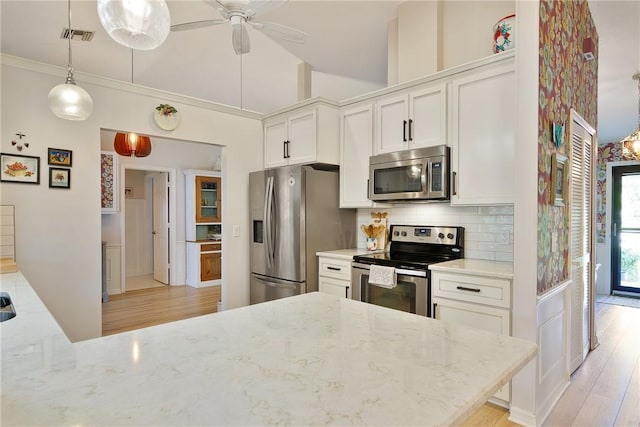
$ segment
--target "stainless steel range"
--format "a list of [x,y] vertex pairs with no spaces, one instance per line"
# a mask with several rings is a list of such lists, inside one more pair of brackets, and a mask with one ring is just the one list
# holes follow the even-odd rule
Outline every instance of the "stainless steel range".
[[[431,293],[429,265],[434,263],[463,258],[464,227],[459,227],[392,225],[390,229],[390,251],[355,256],[352,265],[352,299],[431,317]],[[380,286],[370,282],[370,269],[372,265],[391,267],[395,269],[396,279],[393,286]]]

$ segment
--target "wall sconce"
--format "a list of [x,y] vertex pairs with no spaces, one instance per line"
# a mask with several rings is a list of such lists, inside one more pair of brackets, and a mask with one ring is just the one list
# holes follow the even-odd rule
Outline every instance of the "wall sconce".
[[139,135],[135,133],[125,133],[117,132],[114,142],[114,149],[119,155],[129,157],[145,157],[149,155],[151,151],[151,147],[150,138],[147,136]]
[[595,56],[593,52],[594,52],[595,48],[593,40],[589,37],[588,37],[583,40],[583,55],[586,60],[591,60],[595,59]]

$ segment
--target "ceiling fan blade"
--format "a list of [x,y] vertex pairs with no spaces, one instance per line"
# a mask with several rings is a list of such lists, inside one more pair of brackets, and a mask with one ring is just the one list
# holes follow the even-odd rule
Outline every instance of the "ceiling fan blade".
[[174,32],[206,27],[221,24],[228,22],[228,19],[210,19],[208,20],[204,20],[185,23],[172,25],[169,29]]
[[224,18],[228,19],[229,17],[229,11],[227,7],[220,1],[216,0],[203,0],[205,3],[219,11],[219,12],[223,17]]
[[247,54],[250,50],[250,42],[248,33],[244,24],[238,24],[236,25],[232,25],[232,42],[234,50],[237,55],[242,54]]
[[300,30],[280,24],[272,22],[252,21],[248,22],[256,29],[261,31],[270,36],[293,42],[301,44],[304,44],[310,35]]
[[265,13],[268,11],[278,8],[289,0],[251,0],[246,6],[249,16]]

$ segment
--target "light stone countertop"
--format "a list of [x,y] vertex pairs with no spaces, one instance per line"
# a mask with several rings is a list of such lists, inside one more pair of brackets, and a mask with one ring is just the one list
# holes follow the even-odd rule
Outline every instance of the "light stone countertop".
[[470,274],[492,277],[511,279],[513,279],[513,263],[471,259],[465,258],[463,259],[453,260],[429,265],[429,270],[436,271],[442,271],[446,272]]
[[[371,251],[367,251],[367,249],[363,248],[354,248],[352,249],[343,249],[317,252],[316,256],[346,260],[352,260],[353,256],[372,253]],[[375,252],[381,252],[380,250]]]
[[0,287],[11,294],[18,316],[0,324],[2,364],[1,426],[58,425],[158,426],[193,425],[447,425],[460,423],[537,354],[535,344],[523,340],[491,334],[453,324],[317,292],[71,344],[21,274],[14,273],[1,276]]

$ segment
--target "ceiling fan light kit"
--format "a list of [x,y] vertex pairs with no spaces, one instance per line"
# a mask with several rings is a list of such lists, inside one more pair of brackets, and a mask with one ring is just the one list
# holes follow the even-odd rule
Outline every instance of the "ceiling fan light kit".
[[117,42],[129,48],[141,50],[151,50],[157,48],[164,42],[168,35],[170,27],[170,15],[168,7],[164,0],[97,0],[97,10],[101,24],[109,36]]
[[[76,84],[73,74],[71,43],[71,39],[69,36],[68,41],[68,71],[65,83],[56,86],[48,93],[48,105],[50,109],[57,117],[68,120],[84,120],[91,115],[93,107],[93,102],[89,94],[83,89]],[[68,0],[68,28],[71,29],[71,2]]]

